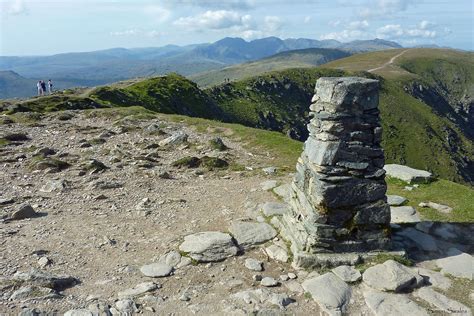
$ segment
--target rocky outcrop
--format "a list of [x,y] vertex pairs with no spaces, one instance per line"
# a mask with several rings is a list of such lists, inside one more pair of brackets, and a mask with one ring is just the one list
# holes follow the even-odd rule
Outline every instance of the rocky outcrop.
[[283,218],[282,234],[291,240],[295,266],[318,265],[317,260],[308,262],[308,255],[319,253],[338,253],[364,251],[386,248],[389,243],[388,228],[390,221],[390,209],[386,201],[386,189],[384,165],[384,154],[380,145],[382,129],[380,123],[378,105],[378,81],[369,79],[351,77],[347,78],[320,78],[316,85],[316,92],[310,109],[314,117],[308,126],[310,136],[305,144],[304,150],[298,161],[296,175],[293,182],[290,205],[291,209]]

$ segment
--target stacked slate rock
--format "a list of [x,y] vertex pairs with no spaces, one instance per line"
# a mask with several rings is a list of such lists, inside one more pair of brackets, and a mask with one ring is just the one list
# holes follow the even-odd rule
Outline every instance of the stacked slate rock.
[[282,219],[282,234],[292,242],[292,249],[297,265],[299,257],[307,259],[311,254],[332,253],[350,253],[386,249],[390,241],[389,235],[390,209],[386,201],[386,189],[384,165],[384,153],[380,145],[382,133],[379,116],[378,103],[378,81],[364,78],[348,77],[344,78],[320,78],[316,84],[316,92],[310,108],[313,118],[308,126],[310,135],[304,146],[304,150],[297,164],[297,170],[292,186],[290,210]]

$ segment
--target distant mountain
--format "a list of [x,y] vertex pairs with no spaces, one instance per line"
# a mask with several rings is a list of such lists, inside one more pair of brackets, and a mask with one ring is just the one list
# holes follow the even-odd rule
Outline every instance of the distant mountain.
[[[248,42],[240,38],[231,38],[227,37],[214,43],[183,46],[169,45],[162,47],[136,48],[132,49],[118,48],[89,52],[67,53],[48,56],[32,56],[24,57],[6,56],[0,57],[0,70],[11,70],[23,77],[35,80],[52,78],[60,86],[65,87],[101,85],[131,78],[154,76],[174,72],[184,75],[189,75],[222,68],[232,65],[261,59],[286,51],[311,48],[328,48],[339,49],[353,53],[402,47],[396,43],[377,39],[369,41],[358,41],[343,43],[334,40],[292,39],[282,39],[275,37],[262,38]],[[0,93],[0,98],[15,96],[21,97],[30,96],[35,92],[18,87],[11,90],[16,92]]]
[[20,95],[25,95],[25,91],[29,95],[34,95],[36,92],[36,81],[34,80],[25,78],[13,71],[0,71],[0,97],[5,98],[13,98]]
[[262,74],[266,72],[286,69],[291,68],[305,68],[317,66],[331,61],[350,56],[350,53],[339,49],[317,48],[304,49],[287,51],[255,61],[234,65],[220,69],[209,71],[188,76],[192,80],[199,84],[202,88],[222,83],[228,80],[238,80]]

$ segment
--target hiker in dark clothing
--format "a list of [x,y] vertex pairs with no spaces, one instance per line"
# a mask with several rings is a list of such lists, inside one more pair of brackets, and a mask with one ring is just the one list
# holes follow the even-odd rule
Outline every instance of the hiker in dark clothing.
[[46,92],[46,84],[42,79],[41,81],[41,86],[43,93]]

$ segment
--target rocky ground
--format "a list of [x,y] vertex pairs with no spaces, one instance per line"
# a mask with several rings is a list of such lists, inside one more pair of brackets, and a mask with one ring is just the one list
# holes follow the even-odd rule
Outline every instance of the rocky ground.
[[66,314],[71,315],[125,315],[133,313],[173,315],[197,314],[201,315],[290,314],[313,315],[323,311],[334,315],[342,313],[369,315],[470,313],[473,302],[472,226],[421,222],[415,210],[394,208],[399,222],[393,224],[395,242],[408,250],[416,267],[406,267],[393,260],[379,260],[369,264],[310,272],[292,269],[286,243],[278,237],[278,230],[270,224],[287,208],[283,201],[292,176],[273,171],[270,157],[262,151],[245,148],[245,139],[239,142],[225,137],[221,141],[206,133],[199,133],[183,123],[160,119],[143,120],[115,119],[78,112],[63,112],[44,116],[37,124],[14,123],[2,117],[1,134],[5,142],[0,149],[0,212],[2,219],[0,223],[0,315]]

